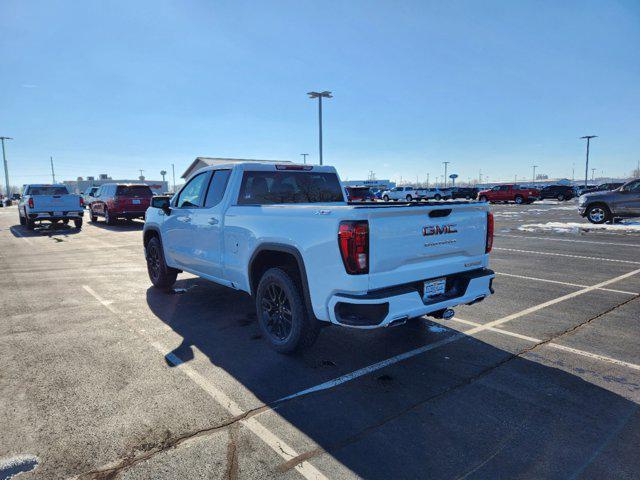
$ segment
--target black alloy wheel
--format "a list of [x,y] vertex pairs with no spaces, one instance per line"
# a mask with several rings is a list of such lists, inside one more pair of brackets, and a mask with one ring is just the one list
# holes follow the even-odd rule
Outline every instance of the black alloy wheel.
[[282,287],[275,283],[271,283],[267,288],[261,300],[261,311],[265,326],[271,336],[280,341],[285,341],[291,335],[293,320],[291,303]]

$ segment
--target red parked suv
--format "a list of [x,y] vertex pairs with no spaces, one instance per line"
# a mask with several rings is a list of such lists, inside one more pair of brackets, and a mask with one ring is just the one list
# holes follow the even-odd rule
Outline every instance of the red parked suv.
[[512,201],[518,204],[527,203],[531,203],[536,200],[540,200],[540,194],[539,189],[522,187],[519,185],[515,185],[499,185],[487,190],[483,190],[478,193],[478,199],[481,201],[488,201],[492,203],[497,202],[508,202]]
[[90,205],[90,221],[96,223],[98,216],[104,217],[105,221],[108,225],[112,225],[120,218],[132,219],[135,218],[144,218],[146,210],[150,205],[153,194],[149,186],[142,184],[122,184],[111,183],[101,185],[99,189],[95,192]]

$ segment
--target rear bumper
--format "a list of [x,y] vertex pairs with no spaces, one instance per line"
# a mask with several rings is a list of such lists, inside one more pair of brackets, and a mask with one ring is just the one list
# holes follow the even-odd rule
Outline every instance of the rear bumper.
[[29,220],[56,220],[75,219],[82,218],[84,213],[83,211],[63,211],[58,213],[56,212],[46,212],[28,213]]
[[144,218],[146,210],[141,211],[110,211],[110,215],[113,217],[124,218]]
[[354,328],[369,329],[385,327],[404,320],[421,316],[463,304],[477,303],[493,293],[492,282],[495,275],[492,270],[483,268],[447,276],[447,286],[444,294],[425,303],[422,298],[422,286],[425,280],[378,290],[371,291],[364,295],[335,294],[329,301],[329,316],[332,323]]

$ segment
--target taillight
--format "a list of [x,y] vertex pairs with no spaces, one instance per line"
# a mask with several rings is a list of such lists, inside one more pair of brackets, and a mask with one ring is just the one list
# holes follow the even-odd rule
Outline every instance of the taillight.
[[491,252],[493,244],[494,234],[494,216],[492,212],[487,212],[487,227],[486,242],[486,246],[485,253]]
[[345,221],[340,223],[338,237],[339,246],[343,262],[347,273],[350,274],[366,274],[369,270],[369,226],[367,221]]
[[84,207],[84,200],[82,196],[80,196],[79,199],[80,207]]
[[29,198],[28,201],[29,208],[34,208],[34,202],[33,198]]

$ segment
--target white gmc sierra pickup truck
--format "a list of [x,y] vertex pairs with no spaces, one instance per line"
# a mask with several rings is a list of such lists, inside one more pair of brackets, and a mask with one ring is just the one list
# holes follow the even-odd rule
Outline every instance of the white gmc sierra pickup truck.
[[84,205],[83,198],[79,195],[70,193],[66,185],[62,184],[30,184],[24,186],[23,194],[18,205],[19,220],[21,224],[31,230],[35,227],[36,222],[48,221],[53,224],[60,221],[67,225],[71,219],[77,229],[81,229],[83,221]]
[[203,168],[195,173],[173,197],[155,197],[147,211],[143,237],[149,276],[155,287],[170,289],[180,271],[186,271],[225,286],[247,292],[254,297],[259,325],[266,339],[278,352],[289,352],[310,346],[314,341],[322,323],[357,328],[393,327],[427,314],[440,318],[453,316],[452,306],[478,302],[491,294],[494,272],[488,269],[488,256],[493,240],[493,217],[485,203],[465,202],[402,204],[375,203],[351,205],[346,202],[337,173],[333,167],[289,164],[241,163]]

